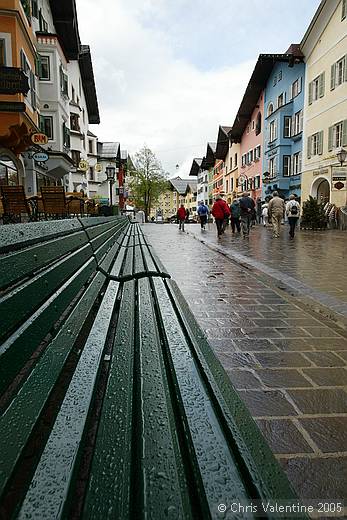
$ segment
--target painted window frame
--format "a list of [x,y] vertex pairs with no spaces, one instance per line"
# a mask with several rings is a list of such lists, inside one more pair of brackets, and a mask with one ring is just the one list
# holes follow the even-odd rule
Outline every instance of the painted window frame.
[[[39,123],[40,129],[48,138],[48,140],[53,141],[54,141],[54,119],[52,115],[49,115],[41,114],[39,119]],[[46,122],[48,122],[49,121],[50,132],[47,132]]]
[[276,176],[276,159],[277,158],[273,157],[269,159],[269,167],[268,169],[270,174],[270,178],[275,178]]
[[269,143],[270,143],[274,142],[277,138],[278,137],[277,132],[277,119],[275,119],[271,121],[269,127]]
[[273,114],[274,110],[274,106],[272,102],[271,101],[268,105],[267,110],[267,117],[271,116]]
[[[40,53],[40,67],[39,80],[42,81],[51,81],[51,63],[50,56],[48,55],[41,55]],[[47,61],[47,63],[48,77],[44,77],[42,73],[43,71],[43,63],[46,59]]]
[[[291,136],[292,118],[291,116],[284,116],[283,123],[283,137],[286,138],[290,138]],[[286,131],[287,129],[287,133]]]
[[302,152],[300,151],[293,154],[292,159],[291,175],[297,175],[301,174],[302,170]]
[[283,155],[283,175],[284,177],[288,177],[291,176],[291,155]]

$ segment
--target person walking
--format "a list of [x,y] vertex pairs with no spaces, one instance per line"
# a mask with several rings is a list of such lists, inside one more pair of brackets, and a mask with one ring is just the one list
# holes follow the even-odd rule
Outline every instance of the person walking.
[[268,224],[268,203],[264,203],[262,207],[262,217],[263,225],[265,228]]
[[255,204],[253,199],[251,198],[249,193],[245,192],[242,196],[240,200],[240,205],[241,225],[243,237],[248,237],[251,224],[251,220],[255,209]]
[[217,228],[217,235],[219,239],[224,232],[224,220],[230,216],[230,210],[227,204],[220,195],[217,195],[214,203],[212,209],[212,215],[214,216]]
[[204,203],[203,201],[199,201],[197,212],[200,220],[201,230],[205,230],[205,227],[206,225],[209,212],[208,208]]
[[235,233],[235,227],[237,231],[239,234],[241,230],[240,221],[240,204],[238,199],[235,199],[232,203],[230,207],[231,217],[230,215],[230,220],[232,231],[232,233]]
[[289,200],[286,205],[285,211],[288,218],[289,225],[290,227],[289,234],[290,238],[294,238],[295,235],[295,231],[297,223],[300,217],[300,204],[297,202],[295,194],[291,194],[289,197]]
[[273,197],[270,201],[268,205],[268,217],[272,223],[273,229],[273,237],[278,239],[280,235],[281,223],[285,213],[285,203],[283,199],[279,197],[277,190],[272,193]]
[[184,233],[184,226],[186,218],[186,210],[183,204],[181,204],[177,212],[177,216],[179,224],[179,230],[182,230]]

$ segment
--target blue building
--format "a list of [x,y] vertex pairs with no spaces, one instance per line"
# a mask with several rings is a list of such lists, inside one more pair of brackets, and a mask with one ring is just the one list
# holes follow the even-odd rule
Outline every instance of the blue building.
[[[302,156],[303,142],[303,118],[305,74],[305,65],[302,54],[298,45],[292,45],[285,55],[280,55],[275,59],[272,70],[268,77],[264,92],[264,142],[263,165],[263,198],[269,196],[273,191],[277,191],[286,198],[293,193],[300,197],[301,191]],[[282,58],[289,55],[291,59],[287,60]]]

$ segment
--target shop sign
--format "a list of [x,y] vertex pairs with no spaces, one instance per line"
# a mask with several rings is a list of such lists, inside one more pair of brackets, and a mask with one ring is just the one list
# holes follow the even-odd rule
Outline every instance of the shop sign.
[[0,101],[0,112],[25,112],[25,103],[21,102],[14,102]]
[[101,172],[102,170],[102,165],[99,163],[97,163],[94,168],[95,172]]
[[333,167],[332,170],[332,189],[340,191],[341,190],[346,190],[347,184],[347,167]]
[[35,144],[44,145],[48,143],[48,138],[45,134],[41,133],[33,133],[31,136],[31,141]]
[[313,172],[313,176],[326,175],[330,174],[329,173],[329,169],[328,168],[322,169],[324,168],[318,170],[314,170]]
[[46,162],[49,158],[48,153],[38,152],[33,155],[33,157],[34,161],[39,162]]
[[89,165],[87,161],[83,160],[82,159],[79,163],[79,170],[83,171],[87,171],[89,167]]
[[29,90],[29,85],[28,78],[21,69],[13,67],[6,67],[2,66],[0,69],[0,94],[16,94],[18,93],[27,94]]

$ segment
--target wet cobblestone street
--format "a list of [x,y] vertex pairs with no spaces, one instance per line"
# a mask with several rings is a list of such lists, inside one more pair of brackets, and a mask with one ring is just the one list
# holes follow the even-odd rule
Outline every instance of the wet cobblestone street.
[[228,250],[258,264],[255,272],[237,264],[236,256],[232,260],[195,239],[192,234],[200,238],[200,227],[196,225],[187,226],[189,234],[179,232],[176,225],[163,225],[147,224],[143,229],[164,265],[177,283],[206,334],[212,347],[288,475],[300,497],[314,499],[343,498],[347,501],[347,491],[344,484],[347,471],[347,398],[346,387],[347,339],[344,331],[334,325],[332,321],[304,306],[302,301],[277,289],[257,275],[257,270],[266,273],[267,268],[273,269],[306,286],[320,292],[313,297],[327,297],[323,304],[327,309],[332,300],[337,306],[333,312],[344,316],[347,300],[345,246],[347,236],[337,232],[326,232],[309,237],[303,232],[291,243],[286,236],[273,243],[269,230],[256,228],[248,241],[232,236],[229,229],[218,245],[214,227],[204,234],[204,240],[213,246]]

